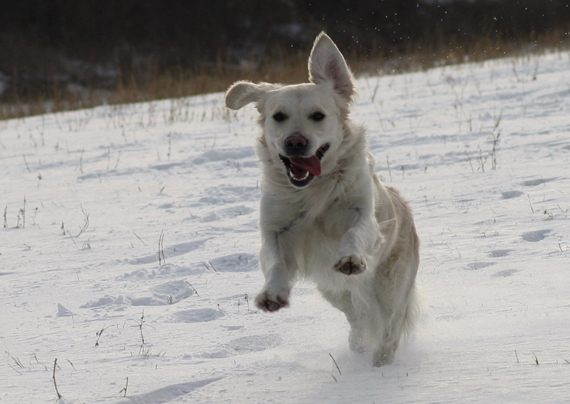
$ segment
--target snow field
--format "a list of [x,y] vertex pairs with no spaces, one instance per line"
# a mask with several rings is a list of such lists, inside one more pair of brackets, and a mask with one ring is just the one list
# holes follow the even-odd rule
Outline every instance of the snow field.
[[398,188],[413,206],[422,246],[422,260],[418,277],[423,306],[416,331],[402,347],[393,366],[371,368],[369,354],[350,353],[347,342],[348,326],[342,314],[328,305],[308,282],[296,286],[290,308],[270,315],[256,311],[251,302],[264,281],[257,262],[260,239],[257,225],[260,177],[253,145],[258,134],[254,107],[231,113],[225,109],[222,94],[77,111],[0,122],[0,207],[5,213],[5,227],[0,229],[0,346],[5,357],[0,366],[0,403],[57,402],[52,370],[57,357],[56,380],[62,403],[504,403],[567,402],[570,391],[570,289],[569,285],[570,217],[570,53],[557,53],[449,67],[397,76],[359,78],[359,97],[353,108],[353,119],[366,124],[378,171],[386,184]]

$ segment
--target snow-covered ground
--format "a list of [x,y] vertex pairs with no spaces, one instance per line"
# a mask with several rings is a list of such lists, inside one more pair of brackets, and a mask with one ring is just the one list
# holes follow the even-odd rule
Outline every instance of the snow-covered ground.
[[347,343],[348,326],[342,314],[328,305],[308,282],[296,287],[290,308],[273,314],[260,313],[251,304],[263,281],[256,258],[261,243],[258,231],[259,170],[253,146],[258,133],[253,106],[236,113],[225,110],[221,94],[125,106],[106,107],[0,122],[0,207],[5,226],[0,231],[0,403],[55,403],[57,398],[53,374],[64,403],[568,403],[570,392],[570,53],[559,53],[442,68],[411,74],[359,79],[360,95],[353,109],[354,120],[366,123],[379,174],[388,185],[397,187],[413,206],[422,245],[422,261],[418,278],[422,295],[422,312],[416,329],[391,366],[372,368],[370,354],[352,354]]

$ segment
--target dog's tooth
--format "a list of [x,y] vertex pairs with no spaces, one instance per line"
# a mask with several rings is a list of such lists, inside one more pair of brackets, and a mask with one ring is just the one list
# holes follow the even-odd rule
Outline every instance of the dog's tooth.
[[292,178],[297,181],[301,181],[306,180],[309,176],[310,174],[307,170],[305,173],[302,178],[297,178],[292,171],[289,171],[289,176]]

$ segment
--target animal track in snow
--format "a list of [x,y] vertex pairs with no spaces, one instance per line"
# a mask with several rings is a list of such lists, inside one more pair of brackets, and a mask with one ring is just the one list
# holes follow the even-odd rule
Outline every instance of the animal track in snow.
[[198,263],[192,263],[187,266],[180,266],[167,263],[156,269],[152,269],[140,268],[130,272],[125,272],[122,276],[115,278],[118,280],[147,280],[161,278],[171,278],[183,276],[194,275],[194,274],[207,271],[202,262]]
[[508,249],[504,249],[502,250],[494,250],[489,253],[489,257],[496,258],[505,257],[509,255],[513,250]]
[[507,270],[502,270],[497,272],[492,275],[492,277],[509,277],[518,272],[518,270],[514,269],[509,269]]
[[548,229],[544,229],[546,230],[538,230],[525,233],[522,235],[522,239],[526,241],[533,242],[538,242],[544,240],[548,234],[552,231]]
[[167,302],[152,305],[172,304],[176,303],[193,295],[195,290],[185,281],[181,280],[176,280],[178,281],[173,281],[162,284],[150,289],[153,294],[153,300],[160,302]]
[[516,191],[510,191],[502,192],[502,199],[511,199],[517,197],[518,197],[524,194],[523,192],[514,190]]
[[199,221],[203,223],[211,222],[219,220],[224,220],[228,218],[232,218],[237,216],[246,215],[250,213],[254,212],[254,209],[248,207],[242,206],[237,206],[235,207],[227,208],[212,212],[207,215],[200,218]]
[[223,149],[215,149],[209,150],[205,152],[201,155],[197,157],[193,160],[193,164],[200,165],[209,162],[217,162],[229,160],[234,160],[245,159],[249,158],[254,159],[255,157],[255,151],[253,147],[234,147],[234,148],[222,150]]
[[[208,239],[201,240],[169,246],[164,248],[164,255],[165,259],[185,254],[189,252],[197,249],[203,245]],[[148,264],[153,263],[158,261],[158,254],[154,254],[143,257],[131,259],[127,261],[130,264],[135,265]]]
[[178,280],[162,284],[154,287],[149,290],[150,296],[137,297],[120,295],[116,297],[110,296],[106,296],[94,301],[89,302],[79,307],[82,308],[95,308],[114,305],[121,306],[157,306],[175,304],[193,295],[194,291],[188,283],[182,280]]
[[203,309],[194,309],[177,312],[173,314],[174,322],[186,323],[207,322],[212,321],[224,315],[220,310],[208,308]]
[[204,359],[215,359],[231,357],[237,354],[246,354],[254,352],[259,352],[279,346],[282,340],[278,334],[266,334],[262,335],[250,335],[234,339],[216,350],[208,352],[199,352],[192,355],[194,357]]
[[248,186],[220,186],[216,187],[211,187],[204,189],[203,194],[204,196],[200,198],[198,202],[207,205],[213,205],[235,203],[250,201],[258,201],[260,197],[260,191],[258,187]]
[[277,334],[267,334],[265,335],[254,335],[250,336],[242,337],[232,340],[229,344],[232,349],[236,351],[244,353],[249,352],[257,352],[276,347],[281,344],[281,337]]
[[245,272],[257,270],[259,265],[258,260],[255,256],[245,253],[239,254],[233,254],[226,256],[216,258],[210,261],[214,267],[216,271],[221,272]]
[[521,184],[521,185],[530,187],[535,186],[536,186],[549,182],[553,181],[557,179],[556,177],[552,178],[543,178],[531,180],[523,181]]
[[489,266],[495,265],[495,263],[487,262],[476,262],[468,264],[466,269],[471,271],[473,270],[477,270],[485,268]]

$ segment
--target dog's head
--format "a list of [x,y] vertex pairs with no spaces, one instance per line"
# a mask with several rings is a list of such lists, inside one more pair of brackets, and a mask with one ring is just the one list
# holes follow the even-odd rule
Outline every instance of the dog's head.
[[254,102],[260,114],[260,123],[263,129],[263,142],[267,145],[271,158],[283,162],[284,171],[292,185],[299,188],[306,186],[317,176],[321,175],[327,159],[327,151],[336,151],[342,142],[344,134],[344,123],[348,119],[349,107],[355,92],[352,75],[342,55],[336,46],[326,34],[322,33],[316,38],[309,60],[309,75],[310,83],[285,86],[263,83],[258,84],[242,81],[233,84],[226,94],[226,104],[228,108],[236,110]]

